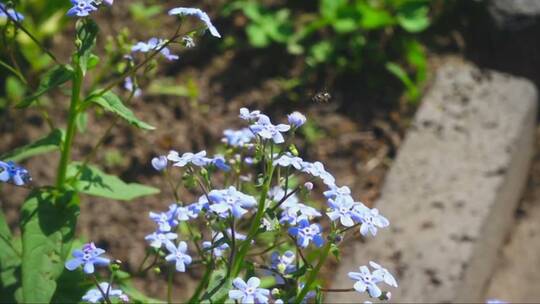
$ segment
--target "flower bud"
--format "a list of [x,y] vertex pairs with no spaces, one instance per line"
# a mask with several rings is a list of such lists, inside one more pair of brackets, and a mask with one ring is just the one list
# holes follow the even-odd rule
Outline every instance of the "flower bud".
[[165,169],[166,169],[168,163],[167,158],[168,157],[161,155],[163,156],[154,157],[151,162],[154,169],[158,171],[162,171]]
[[379,296],[379,300],[385,301],[389,301],[390,300],[392,295],[391,296],[391,292],[383,291],[380,297]]
[[296,111],[288,115],[288,121],[293,127],[298,128],[302,126],[306,121],[306,117],[302,114],[299,112]]

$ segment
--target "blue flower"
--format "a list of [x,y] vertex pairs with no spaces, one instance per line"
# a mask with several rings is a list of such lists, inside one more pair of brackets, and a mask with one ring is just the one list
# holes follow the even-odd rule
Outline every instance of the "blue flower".
[[295,225],[302,220],[309,220],[315,217],[320,217],[321,213],[316,209],[310,206],[300,203],[293,203],[285,201],[280,207],[283,211],[280,218],[280,223],[287,223],[291,225]]
[[183,167],[190,164],[201,167],[209,165],[212,161],[211,159],[206,157],[206,151],[203,150],[195,154],[190,152],[186,152],[180,157],[178,152],[174,151],[170,151],[167,157],[170,161],[174,162],[173,166]]
[[295,271],[296,267],[294,263],[295,257],[295,256],[294,252],[290,251],[286,251],[283,255],[280,255],[279,252],[273,252],[272,256],[271,257],[271,267],[275,270],[282,274],[289,274]]
[[153,247],[157,249],[162,247],[165,244],[177,238],[179,236],[175,233],[169,232],[158,232],[160,231],[147,235],[145,238],[145,240],[149,241],[151,247]]
[[507,302],[502,300],[496,299],[487,299],[485,303],[488,304],[510,304]]
[[300,247],[305,248],[308,246],[311,241],[313,241],[317,247],[322,247],[324,240],[321,234],[321,229],[319,225],[315,224],[310,224],[307,219],[303,219],[299,221],[298,226],[289,228],[289,234],[297,238],[297,243]]
[[261,112],[257,110],[253,111],[250,111],[246,108],[244,107],[240,109],[240,113],[239,117],[244,120],[249,121],[254,121],[258,119],[261,114]]
[[184,207],[181,206],[177,207],[176,212],[176,219],[179,221],[188,221],[188,220],[197,218],[201,210],[198,205],[194,204]]
[[11,8],[7,8],[4,4],[0,3],[0,18],[5,18],[9,17],[11,19],[18,21],[22,21],[24,20],[24,16],[18,12]]
[[187,255],[187,245],[185,241],[181,241],[176,248],[173,243],[165,243],[166,247],[169,253],[165,258],[166,261],[171,262],[175,262],[175,267],[177,271],[181,272],[185,272],[187,265],[191,264],[192,260],[191,256]]
[[286,167],[293,166],[295,169],[300,170],[303,168],[303,164],[304,162],[302,158],[293,155],[289,152],[287,152],[282,155],[276,159],[274,160],[274,164],[282,167]]
[[234,130],[228,129],[223,132],[224,135],[223,142],[231,146],[237,147],[241,147],[251,142],[251,140],[256,137],[255,136],[248,127],[240,130]]
[[273,125],[271,122],[269,117],[263,114],[260,114],[256,123],[252,124],[249,128],[254,133],[265,139],[271,139],[277,144],[284,142],[284,138],[281,133],[289,130],[291,126],[283,124]]
[[129,297],[125,294],[119,289],[113,289],[107,282],[99,283],[100,290],[96,288],[89,290],[82,298],[82,300],[91,303],[99,303],[105,299],[103,299],[102,290],[110,299],[115,297],[125,303],[129,302]]
[[219,38],[221,38],[220,34],[216,28],[212,23],[208,15],[200,9],[196,8],[176,7],[178,8],[174,8],[169,11],[169,15],[190,16],[195,16],[199,18],[206,25],[210,32],[212,36]]
[[370,233],[375,236],[377,232],[377,228],[383,228],[388,227],[390,223],[384,216],[380,215],[378,209],[375,208],[371,209],[367,208],[364,204],[359,203],[354,205],[355,220],[361,223],[360,232],[364,237]]
[[157,213],[153,212],[149,212],[149,216],[158,226],[158,232],[168,232],[178,225],[177,215],[176,211],[178,207],[175,203],[169,207],[169,211]]
[[349,187],[345,186],[340,187],[334,186],[335,187],[331,187],[330,190],[328,190],[323,193],[326,198],[331,199],[335,199],[340,196],[349,196],[351,195],[351,191]]
[[140,88],[135,88],[135,86],[132,78],[130,77],[126,77],[124,83],[124,87],[127,91],[132,92],[134,97],[138,97],[141,96],[142,92]]
[[226,172],[228,172],[231,168],[226,162],[225,158],[221,155],[217,155],[211,160],[211,164],[212,164],[217,167],[217,168]]
[[83,271],[88,274],[94,273],[95,265],[102,266],[108,265],[110,262],[110,260],[99,256],[106,252],[105,250],[96,247],[94,243],[88,243],[83,246],[82,250],[78,249],[74,250],[72,254],[74,258],[66,262],[65,266],[68,270],[72,271],[79,267],[79,266],[83,265]]
[[335,185],[335,179],[330,173],[325,170],[324,165],[320,162],[317,161],[313,163],[307,162],[303,162],[302,165],[301,171],[305,173],[309,174],[315,177],[318,177],[323,180],[323,183],[331,188],[336,186]]
[[236,190],[235,186],[231,186],[225,190],[213,190],[209,192],[208,196],[211,202],[209,209],[215,212],[221,217],[225,218],[232,214],[236,219],[248,212],[245,208],[251,208],[257,205],[256,199],[252,197]]
[[31,178],[28,171],[22,167],[18,166],[12,161],[4,162],[0,161],[0,181],[8,183],[10,182],[17,186],[21,186],[31,181]]
[[72,16],[84,17],[88,16],[91,13],[97,10],[97,8],[95,5],[94,0],[71,0],[73,7],[68,10],[67,15],[67,16],[74,17]]
[[342,225],[348,227],[350,227],[354,225],[353,217],[355,217],[355,203],[352,198],[353,197],[347,196],[339,196],[335,199],[329,199],[328,203],[330,207],[330,211],[327,212],[328,217],[333,221],[335,221],[339,218]]
[[170,51],[171,50],[166,47],[162,48],[162,47],[165,43],[164,39],[159,39],[154,37],[145,42],[141,41],[137,43],[133,46],[131,50],[133,53],[138,52],[147,53],[153,50],[156,50],[161,48],[160,53],[167,59],[171,61],[173,61],[179,59],[179,56],[175,55],[172,55]]
[[202,211],[203,210],[208,209],[209,204],[207,200],[205,195],[204,195],[199,198],[199,201],[186,206],[187,210],[187,213],[188,217],[193,218],[197,218],[198,216]]
[[301,127],[306,121],[306,117],[302,114],[299,112],[295,111],[287,116],[289,124],[294,127],[297,128]]
[[166,169],[168,164],[168,161],[166,156],[157,156],[159,157],[154,157],[151,161],[151,163],[154,169],[158,171],[162,171]]
[[359,267],[360,272],[348,272],[349,279],[350,278],[357,281],[353,286],[354,289],[360,293],[368,292],[371,297],[377,298],[381,296],[382,292],[376,284],[383,281],[383,277],[379,274],[371,273],[367,266]]
[[246,283],[243,279],[237,278],[233,280],[233,286],[237,289],[229,290],[229,298],[243,304],[246,303],[254,303],[259,304],[268,303],[269,299],[270,291],[267,289],[259,288],[260,284],[260,279],[256,277],[251,277]]
[[397,288],[398,286],[396,279],[393,276],[388,270],[384,268],[380,265],[370,260],[369,265],[374,269],[373,274],[374,276],[378,276],[382,277],[383,281],[390,286]]

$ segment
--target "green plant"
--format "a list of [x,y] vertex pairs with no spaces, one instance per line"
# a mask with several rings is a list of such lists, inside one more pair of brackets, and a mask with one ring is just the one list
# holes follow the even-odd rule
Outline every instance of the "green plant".
[[413,101],[420,97],[420,89],[426,78],[427,71],[425,50],[418,38],[418,34],[427,29],[430,24],[430,0],[321,0],[308,4],[298,5],[298,3],[288,2],[270,7],[265,7],[260,1],[238,0],[224,7],[224,14],[240,11],[249,21],[245,30],[249,43],[254,47],[261,48],[276,44],[284,46],[290,54],[303,56],[310,69],[323,68],[336,69],[338,73],[360,71],[364,68],[369,68],[371,74],[387,71],[397,77],[405,86],[408,98]]

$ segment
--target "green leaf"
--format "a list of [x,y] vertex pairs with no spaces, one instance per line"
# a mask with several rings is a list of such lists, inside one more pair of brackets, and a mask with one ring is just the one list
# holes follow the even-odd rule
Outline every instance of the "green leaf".
[[339,19],[337,20],[332,24],[337,33],[347,33],[352,32],[358,29],[359,28],[355,20],[351,18],[342,18],[344,19]]
[[389,61],[386,65],[386,69],[392,74],[398,78],[405,86],[407,90],[407,97],[414,101],[419,98],[420,94],[418,87],[403,68],[397,64]]
[[395,22],[393,18],[387,10],[381,9],[375,7],[367,3],[357,3],[357,9],[361,16],[360,24],[363,29],[369,30],[376,29],[391,25]]
[[11,101],[20,102],[23,98],[26,93],[26,87],[18,78],[11,76],[10,76],[6,79],[6,83],[5,87],[6,91],[6,95]]
[[22,269],[23,299],[25,303],[49,303],[57,287],[56,281],[60,276],[64,268],[64,262],[70,250],[75,231],[76,221],[79,211],[79,200],[75,192],[68,192],[61,194],[54,194],[48,190],[39,189],[32,192],[23,205],[21,215],[22,242],[23,244]]
[[18,162],[33,156],[49,152],[58,149],[63,141],[65,136],[65,132],[60,129],[55,129],[48,135],[34,142],[24,146],[15,149],[0,156],[0,159],[7,161],[11,161]]
[[210,279],[206,293],[202,297],[201,303],[221,303],[226,299],[228,291],[232,288],[232,280],[226,278],[227,271],[224,269],[216,269],[211,275]]
[[33,104],[34,101],[39,97],[53,89],[63,84],[72,79],[73,73],[72,68],[68,65],[57,65],[44,74],[37,89],[35,93],[28,97],[24,99],[15,106],[18,108],[25,108]]
[[68,166],[67,175],[68,179],[76,178],[75,177],[80,169],[81,172],[73,182],[73,186],[75,190],[86,194],[117,200],[131,200],[143,196],[151,195],[159,193],[159,189],[156,188],[135,183],[126,183],[117,177],[115,176],[106,174],[95,166],[87,165],[83,167],[81,163],[72,163]]
[[84,74],[88,68],[92,66],[92,61],[95,61],[91,52],[96,42],[96,38],[99,31],[98,25],[91,19],[86,18],[84,19],[79,19],[76,24],[77,38],[77,56],[79,60],[79,64]]
[[405,3],[401,8],[400,6],[397,16],[397,20],[400,26],[404,29],[409,32],[414,33],[420,32],[426,29],[430,24],[430,20],[428,15],[429,11],[428,5],[422,1],[410,1]]
[[[57,281],[58,286],[52,298],[51,303],[75,303],[79,302],[86,291],[95,286],[92,282],[88,280],[83,271],[71,271],[64,269]],[[75,244],[72,245],[75,247]]]
[[332,45],[331,41],[327,40],[323,40],[316,43],[311,47],[309,56],[308,61],[311,65],[315,65],[321,63],[329,61],[329,59],[332,55],[334,50],[334,45]]
[[405,45],[406,59],[409,64],[416,69],[416,81],[417,85],[421,85],[425,81],[427,77],[427,57],[424,49],[422,45],[417,41],[412,39],[410,40],[406,40]]
[[266,47],[271,43],[270,39],[259,25],[255,24],[249,24],[246,28],[246,33],[248,37],[249,41],[251,45],[258,48],[262,48]]
[[112,112],[116,114],[125,120],[129,123],[139,128],[149,130],[154,130],[154,127],[138,119],[131,110],[124,105],[119,97],[111,91],[108,91],[102,95],[92,95],[92,94],[88,97],[87,102],[92,102],[98,104],[106,110]]
[[0,209],[0,248],[2,248],[0,251],[0,303],[13,303],[17,302],[16,296],[16,292],[21,286],[20,278],[21,266],[21,256],[20,258],[21,248],[20,239],[13,239],[6,220],[2,211]]
[[83,112],[76,116],[76,125],[78,130],[82,133],[86,132],[87,128],[88,120],[88,114],[85,112]]
[[347,0],[321,0],[319,6],[319,10],[321,15],[328,20],[333,22],[337,17],[339,10],[349,5]]

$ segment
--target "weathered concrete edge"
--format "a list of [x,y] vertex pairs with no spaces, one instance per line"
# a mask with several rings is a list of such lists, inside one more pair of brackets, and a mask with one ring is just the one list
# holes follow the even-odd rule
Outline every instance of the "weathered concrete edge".
[[[525,79],[516,77],[522,86],[522,92],[530,93],[513,97],[521,102],[528,102],[529,110],[519,123],[523,126],[516,130],[509,138],[509,146],[514,146],[513,150],[508,150],[509,158],[506,162],[506,170],[501,181],[492,189],[493,199],[487,218],[483,223],[477,243],[473,246],[464,275],[460,284],[453,287],[453,296],[451,302],[483,302],[482,295],[497,262],[498,250],[502,245],[505,237],[510,231],[513,220],[513,211],[516,207],[523,192],[534,150],[534,132],[536,120],[538,93],[534,85]],[[357,302],[356,298],[348,301],[338,296],[340,303]],[[331,296],[327,300],[336,300]],[[399,161],[400,157],[395,160]]]
[[481,231],[483,237],[475,244],[469,266],[455,299],[456,302],[470,303],[472,299],[480,302],[484,301],[483,297],[498,258],[498,254],[505,238],[511,230],[511,226],[514,221],[514,211],[517,206],[525,188],[532,159],[534,155],[535,131],[537,119],[537,109],[538,91],[532,83],[528,83],[535,96],[531,109],[523,120],[522,134],[517,134],[513,137],[517,140],[513,144],[514,150],[510,154],[512,155],[508,165],[504,180],[496,191],[496,199],[491,211],[489,217]]

